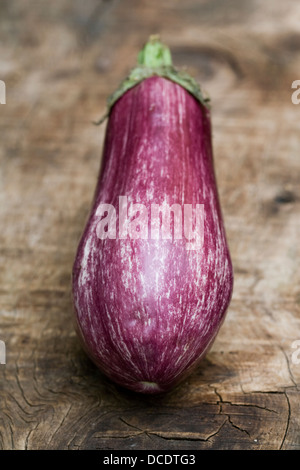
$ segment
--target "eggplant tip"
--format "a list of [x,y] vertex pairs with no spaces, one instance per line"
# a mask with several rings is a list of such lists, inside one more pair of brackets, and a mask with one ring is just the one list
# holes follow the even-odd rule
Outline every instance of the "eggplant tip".
[[149,393],[161,392],[161,387],[155,382],[145,381],[141,381],[138,383],[139,387],[138,388],[142,391],[146,393],[148,392]]

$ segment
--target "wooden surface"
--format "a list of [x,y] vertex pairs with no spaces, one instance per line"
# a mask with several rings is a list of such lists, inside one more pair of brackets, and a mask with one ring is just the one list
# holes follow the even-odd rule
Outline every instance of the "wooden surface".
[[[0,251],[0,340],[5,341],[7,352],[6,365],[0,365],[0,449],[300,449],[300,366],[293,358],[292,343],[300,338],[299,237],[300,106],[291,103],[291,82],[300,78],[300,5],[293,0],[239,1],[154,0],[96,1],[34,1],[0,0],[0,79],[5,81],[7,89],[6,105],[0,105],[1,210]],[[159,33],[172,50],[175,64],[180,67],[186,66],[211,96],[215,163],[220,195],[235,273],[234,295],[224,324],[209,354],[195,373],[175,390],[162,397],[140,396],[115,386],[99,373],[83,353],[73,330],[70,290],[70,274],[77,243],[87,217],[99,167],[105,125],[99,128],[91,124],[104,113],[106,98],[135,63],[137,51],[151,33]]]

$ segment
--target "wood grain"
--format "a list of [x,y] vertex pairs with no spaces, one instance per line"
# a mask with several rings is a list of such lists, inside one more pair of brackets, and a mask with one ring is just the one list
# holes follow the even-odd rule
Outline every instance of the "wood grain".
[[[291,103],[291,82],[300,78],[299,5],[291,0],[258,2],[250,1],[137,1],[55,0],[51,2],[1,0],[0,35],[0,79],[6,82],[6,105],[0,105],[0,148],[1,168],[0,191],[0,340],[5,341],[7,352],[6,365],[0,365],[0,449],[300,449],[300,365],[292,360],[292,342],[300,339],[299,236],[300,107]],[[105,125],[98,128],[91,123],[105,112],[105,100],[133,65],[139,49],[151,33],[160,33],[163,40],[170,45],[176,65],[187,68],[199,81],[212,98],[215,164],[225,223],[235,271],[234,294],[226,320],[211,350],[197,371],[181,385],[163,397],[143,397],[117,387],[100,374],[83,353],[73,330],[70,275],[77,243],[89,210],[100,162]]]

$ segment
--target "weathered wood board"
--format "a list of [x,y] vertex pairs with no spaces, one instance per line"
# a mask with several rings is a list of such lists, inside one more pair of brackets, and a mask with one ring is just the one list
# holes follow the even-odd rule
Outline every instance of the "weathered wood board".
[[[6,344],[6,365],[0,365],[0,449],[300,449],[300,366],[294,342],[300,339],[300,265],[299,260],[300,214],[300,107],[291,102],[292,82],[300,78],[300,4],[294,1],[227,1],[165,0],[86,1],[56,0],[49,2],[0,0],[0,79],[6,83],[6,105],[0,105],[0,148],[1,168],[0,191],[0,339]],[[91,123],[104,113],[106,99],[135,63],[137,52],[149,35],[157,32],[172,49],[175,65],[188,68],[212,97],[213,139],[216,171],[225,222],[235,273],[234,293],[226,320],[211,350],[197,371],[175,390],[162,397],[140,396],[117,387],[99,373],[83,353],[73,330],[70,278],[75,249],[89,210],[100,162],[105,126],[96,127]]]

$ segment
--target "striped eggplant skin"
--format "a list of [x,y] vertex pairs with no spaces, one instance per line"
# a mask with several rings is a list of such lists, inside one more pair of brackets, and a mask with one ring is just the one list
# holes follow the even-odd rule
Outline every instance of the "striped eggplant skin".
[[[220,205],[213,163],[210,112],[181,86],[165,78],[154,76],[146,79],[125,93],[112,107],[107,125],[101,168],[89,218],[79,244],[73,268],[73,296],[75,311],[76,328],[86,351],[95,364],[114,382],[137,392],[154,394],[168,391],[190,374],[210,348],[221,326],[231,299],[233,284],[233,272]],[[97,226],[100,219],[96,212],[100,204],[107,203],[118,208],[118,196],[127,196],[128,202],[144,204],[150,212],[150,204],[204,204],[204,242],[201,249],[187,250],[187,239],[170,240],[156,239],[98,239]]]

